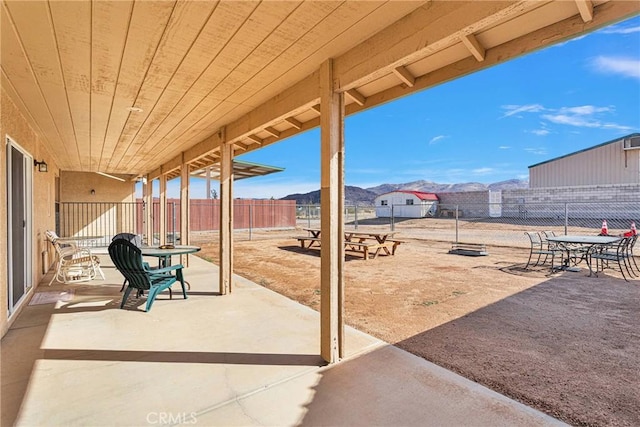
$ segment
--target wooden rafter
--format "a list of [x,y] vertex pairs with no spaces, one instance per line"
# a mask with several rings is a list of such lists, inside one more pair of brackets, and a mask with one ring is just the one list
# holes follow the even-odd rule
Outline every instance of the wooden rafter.
[[473,34],[468,34],[461,38],[463,43],[478,61],[483,61],[485,58],[485,49]]
[[267,127],[263,130],[268,133],[274,137],[278,138],[280,136],[280,132],[274,128],[272,127]]
[[290,125],[299,130],[300,129],[302,128],[302,123],[298,120],[293,117],[287,117],[289,118],[285,118],[285,122],[289,123]]
[[393,71],[394,74],[405,84],[409,87],[413,87],[415,83],[415,77],[403,66],[397,66]]
[[252,141],[254,143],[260,145],[262,145],[264,141],[259,137],[256,135],[248,135],[247,138],[248,139]]
[[583,21],[586,23],[592,21],[594,12],[593,8],[593,4],[591,0],[576,0],[576,4],[577,6]]
[[362,106],[366,103],[366,97],[364,96],[359,92],[355,89],[350,89],[346,91],[346,94],[355,102],[359,105]]

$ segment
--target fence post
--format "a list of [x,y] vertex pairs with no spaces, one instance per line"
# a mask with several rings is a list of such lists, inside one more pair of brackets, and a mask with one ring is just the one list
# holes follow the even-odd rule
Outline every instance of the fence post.
[[567,235],[568,231],[568,214],[569,216],[568,208],[568,204],[569,203],[565,202],[565,213],[564,230],[564,234]]
[[175,246],[176,242],[176,206],[175,202],[172,202],[172,213],[173,211],[172,225],[173,243]]
[[458,226],[459,210],[459,205],[456,205],[455,212],[455,232],[456,238],[455,242],[458,243],[459,241],[459,230]]
[[307,214],[308,228],[311,228],[311,218],[310,209],[310,205],[307,204],[306,206],[307,210]]
[[391,231],[395,231],[394,211],[394,204],[392,204],[391,207],[391,214],[390,225],[390,229]]
[[358,228],[358,206],[356,203],[354,210],[354,224],[356,231]]
[[[250,204],[249,207],[249,239],[251,242],[252,238],[252,234],[253,216],[253,204]],[[273,204],[272,206],[272,213],[273,211]]]

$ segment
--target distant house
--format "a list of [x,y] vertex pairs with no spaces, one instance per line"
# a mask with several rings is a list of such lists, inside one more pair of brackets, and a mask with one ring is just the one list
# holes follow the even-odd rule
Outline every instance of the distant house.
[[405,190],[398,190],[380,195],[375,198],[376,213],[377,217],[391,217],[416,218],[420,218],[430,216],[435,216],[437,210],[438,198],[437,194],[417,191]]

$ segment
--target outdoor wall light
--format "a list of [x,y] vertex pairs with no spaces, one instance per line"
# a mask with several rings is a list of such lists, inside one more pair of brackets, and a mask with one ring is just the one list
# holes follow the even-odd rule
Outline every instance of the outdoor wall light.
[[34,159],[34,167],[37,167],[39,172],[48,172],[48,167],[47,163],[43,160],[44,161],[38,161]]
[[95,193],[95,189],[91,189],[90,192],[91,195],[95,195],[96,191]]

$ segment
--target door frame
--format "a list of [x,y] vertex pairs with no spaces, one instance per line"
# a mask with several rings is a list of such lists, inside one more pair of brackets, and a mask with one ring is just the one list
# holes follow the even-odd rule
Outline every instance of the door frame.
[[[32,237],[33,223],[33,158],[29,152],[22,147],[12,138],[8,135],[5,135],[6,169],[7,207],[7,217],[6,221],[7,237],[7,287],[8,317],[10,318],[24,302],[26,297],[31,289],[33,289],[33,241]],[[14,237],[11,225],[12,217],[13,195],[13,186],[11,173],[12,169],[12,152],[13,147],[23,155],[24,169],[24,201],[25,223],[24,252],[22,255],[24,258],[24,291],[20,299],[13,304],[13,257],[18,254],[13,254],[13,247],[11,243]]]

